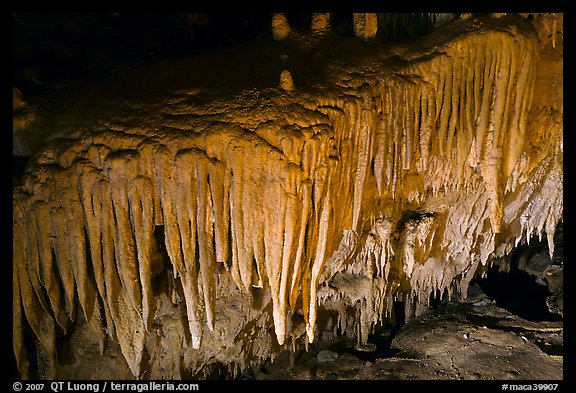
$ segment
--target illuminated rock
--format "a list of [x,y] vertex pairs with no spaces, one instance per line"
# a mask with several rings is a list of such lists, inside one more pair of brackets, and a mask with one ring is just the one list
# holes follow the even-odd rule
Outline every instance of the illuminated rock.
[[319,33],[324,33],[328,31],[330,27],[330,14],[328,13],[314,13],[315,14],[312,14],[311,31]]
[[[316,340],[321,313],[337,314],[333,330],[354,332],[362,348],[374,326],[390,318],[394,300],[403,300],[408,318],[434,294],[465,293],[474,275],[485,273],[493,258],[503,256],[536,232],[552,238],[563,213],[561,83],[543,75],[540,39],[527,20],[499,18],[494,29],[491,18],[454,21],[419,41],[418,51],[397,46],[383,50],[357,47],[359,42],[333,42],[359,56],[352,58],[314,53],[319,70],[304,89],[288,94],[286,85],[247,89],[203,100],[197,89],[183,89],[145,101],[114,102],[93,117],[52,138],[30,163],[22,184],[13,191],[14,307],[14,351],[23,377],[28,377],[29,357],[24,348],[26,324],[50,359],[51,373],[57,375],[57,336],[74,333],[74,324],[90,328],[103,349],[108,340],[117,342],[133,377],[168,378],[207,372],[216,364],[226,364],[233,374],[272,356],[282,347]],[[272,28],[276,38],[288,38],[289,28],[277,14]],[[364,13],[365,26],[356,35],[367,39],[377,33]]]
[[357,37],[365,39],[375,38],[377,33],[378,27],[378,21],[376,13],[353,13],[354,25],[354,32]]
[[280,75],[280,84],[281,88],[287,91],[290,91],[294,90],[294,85],[293,80],[291,74],[288,70],[283,70]]
[[291,28],[287,19],[285,15],[281,13],[275,13],[272,18],[272,30],[273,38],[278,41],[287,38],[291,31]]

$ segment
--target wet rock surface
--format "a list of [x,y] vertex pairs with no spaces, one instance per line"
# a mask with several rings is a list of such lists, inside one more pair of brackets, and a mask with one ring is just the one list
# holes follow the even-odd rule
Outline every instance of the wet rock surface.
[[240,379],[324,379],[359,380],[363,379],[392,380],[560,380],[563,376],[563,321],[529,321],[514,314],[499,306],[483,292],[477,284],[470,288],[467,300],[457,297],[430,308],[418,317],[409,321],[395,334],[389,329],[384,329],[369,337],[376,350],[372,352],[362,352],[354,349],[355,341],[345,337],[319,341],[309,346],[308,350],[282,352],[273,362],[269,361],[257,370],[241,375]]

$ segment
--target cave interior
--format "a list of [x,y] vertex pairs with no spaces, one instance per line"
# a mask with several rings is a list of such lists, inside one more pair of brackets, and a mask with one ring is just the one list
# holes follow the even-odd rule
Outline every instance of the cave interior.
[[563,379],[563,13],[292,13],[13,13],[13,343],[12,372],[15,379],[379,379]]

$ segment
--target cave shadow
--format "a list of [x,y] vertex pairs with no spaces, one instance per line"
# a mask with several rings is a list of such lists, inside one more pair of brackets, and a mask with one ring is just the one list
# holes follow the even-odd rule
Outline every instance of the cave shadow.
[[[510,266],[508,272],[503,272],[499,266],[492,265],[484,278],[476,278],[471,284],[476,283],[489,298],[495,301],[498,306],[526,320],[535,322],[546,321],[561,321],[563,317],[550,311],[547,304],[547,298],[552,294],[543,280],[522,270],[519,265],[522,258],[529,261],[535,254],[543,252],[549,253],[546,235],[540,240],[533,238],[529,244],[524,244],[514,249],[510,255]],[[562,233],[563,231],[562,224],[559,224],[554,241],[555,245],[555,255],[550,259],[548,267],[559,263],[557,262],[563,259],[562,255],[563,241]]]
[[546,299],[550,294],[546,286],[540,284],[536,281],[535,277],[525,272],[518,269],[517,264],[513,263],[509,273],[500,272],[498,267],[491,267],[488,272],[487,277],[483,279],[477,279],[476,282],[482,289],[490,299],[494,300],[498,306],[524,319],[535,322],[544,321],[558,321],[563,319],[560,315],[554,314],[549,311],[546,303]]
[[353,346],[347,347],[342,349],[341,352],[349,354],[363,361],[375,362],[378,359],[390,358],[398,355],[399,351],[391,348],[392,342],[396,335],[406,323],[405,316],[405,306],[403,301],[394,301],[393,306],[394,324],[390,325],[386,324],[375,328],[373,333],[369,334],[368,338],[368,342],[375,345],[377,350],[373,351],[362,351],[357,349]]

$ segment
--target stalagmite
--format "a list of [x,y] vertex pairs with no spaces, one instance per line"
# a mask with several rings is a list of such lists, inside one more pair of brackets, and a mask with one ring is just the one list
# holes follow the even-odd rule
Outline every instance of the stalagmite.
[[[359,348],[367,349],[369,332],[391,315],[394,301],[403,300],[408,318],[434,294],[460,290],[464,296],[475,273],[535,234],[552,238],[563,213],[562,126],[556,120],[537,125],[544,113],[561,112],[561,98],[551,104],[540,101],[550,87],[540,80],[541,42],[528,21],[486,18],[487,22],[456,20],[449,29],[420,42],[421,49],[379,51],[352,45],[363,54],[356,59],[315,58],[323,76],[294,87],[290,72],[275,70],[266,88],[249,88],[220,97],[183,89],[151,100],[153,104],[136,101],[114,102],[81,126],[56,135],[30,162],[22,183],[13,190],[13,315],[14,351],[21,376],[29,378],[31,357],[25,350],[28,328],[57,370],[57,335],[71,334],[82,319],[102,343],[105,337],[116,341],[134,378],[150,378],[150,369],[163,377],[206,373],[213,364],[227,364],[232,374],[273,356],[279,347],[316,340],[322,313],[334,310],[334,328],[355,333]],[[365,39],[377,36],[377,14],[354,14],[355,36]],[[273,39],[290,41],[290,27],[284,14],[273,15]],[[314,14],[312,29],[319,32],[329,28],[329,14]],[[162,336],[179,343],[169,354],[158,355]],[[162,375],[166,363],[176,363],[171,375]]]
[[328,13],[313,13],[312,16],[311,29],[313,32],[320,33],[324,33],[328,31],[330,27],[330,14]]
[[280,87],[285,90],[288,91],[293,91],[294,89],[294,85],[293,80],[291,74],[288,70],[283,70],[280,75]]
[[274,40],[278,41],[287,38],[291,31],[291,28],[288,21],[287,17],[282,13],[275,13],[272,17],[272,33]]
[[370,39],[376,37],[378,26],[377,13],[353,13],[354,25],[354,30],[355,36],[364,39]]

